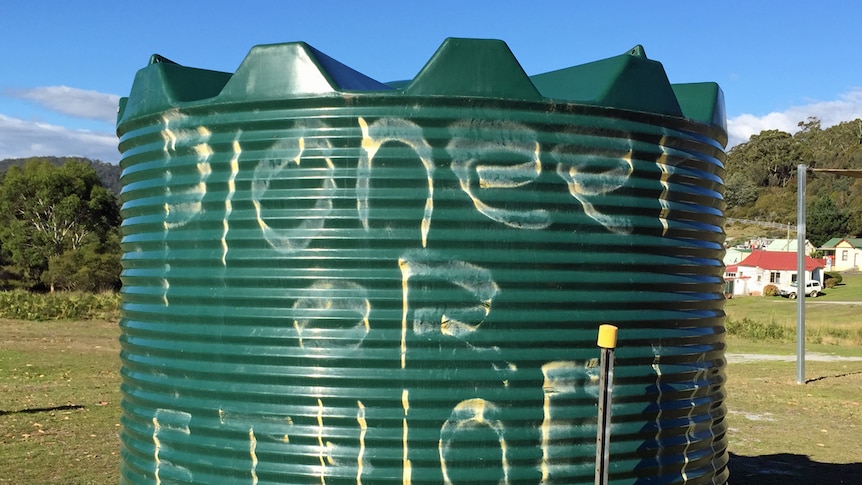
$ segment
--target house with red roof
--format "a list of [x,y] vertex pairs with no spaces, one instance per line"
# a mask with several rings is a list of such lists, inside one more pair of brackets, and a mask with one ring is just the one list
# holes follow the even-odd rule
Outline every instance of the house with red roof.
[[[778,286],[788,285],[797,280],[797,252],[782,252],[755,250],[745,258],[735,265],[726,266],[725,277],[730,295],[761,295],[765,286],[771,284]],[[823,284],[826,260],[805,256],[805,281],[816,280]]]

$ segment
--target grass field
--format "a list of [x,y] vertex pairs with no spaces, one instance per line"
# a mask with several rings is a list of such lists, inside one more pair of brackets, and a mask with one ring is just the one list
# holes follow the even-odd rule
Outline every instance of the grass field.
[[[851,346],[862,346],[862,275],[845,275],[843,283],[837,287],[825,289],[822,295],[815,298],[806,298],[806,342],[835,344]],[[749,332],[748,337],[752,339],[764,339],[788,342],[796,339],[797,301],[777,296],[771,297],[752,296],[750,297],[738,297],[727,301],[725,309],[728,317],[728,327],[734,330],[733,323],[747,322],[749,328],[742,329]]]
[[[855,360],[824,362],[805,360],[805,385],[796,385],[796,363],[754,361],[728,364],[729,417],[732,483],[761,484],[815,484],[860,483],[862,475],[862,362]],[[806,299],[806,353],[820,353],[833,356],[862,358],[862,275],[845,275],[843,284],[825,291],[820,297]],[[797,302],[779,297],[744,297],[727,301],[728,328],[735,322],[745,322],[738,334],[748,333],[748,339],[733,336],[728,339],[728,353],[795,355]]]
[[862,474],[862,361],[806,362],[807,385],[800,385],[795,382],[795,362],[756,362],[734,363],[728,365],[729,448],[731,452],[731,484],[821,484],[858,483]]
[[37,322],[0,320],[0,332],[3,336],[0,346],[0,484],[85,484],[104,485],[118,482],[120,393],[118,327],[114,322],[92,321]]
[[[119,387],[118,328],[114,322],[94,321],[29,322],[0,319],[0,403],[0,484],[28,484],[101,485],[119,482]],[[809,362],[806,366],[807,385],[795,384],[795,363],[754,361],[734,363],[728,365],[728,407],[731,484],[812,484],[857,483],[862,473],[862,361]],[[795,350],[793,343],[754,341],[731,337],[728,341],[729,353],[770,353],[792,355]],[[849,357],[862,357],[862,347],[811,344],[807,350]]]

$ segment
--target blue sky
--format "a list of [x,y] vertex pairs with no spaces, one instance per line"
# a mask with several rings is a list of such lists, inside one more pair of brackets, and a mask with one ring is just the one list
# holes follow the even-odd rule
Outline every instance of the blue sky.
[[765,129],[795,130],[797,123],[812,115],[821,119],[824,127],[862,117],[862,50],[859,46],[860,2],[819,0],[693,2],[689,1],[550,1],[468,0],[401,1],[387,0],[223,1],[39,1],[22,2],[0,1],[0,159],[44,155],[80,155],[115,163],[120,159],[113,127],[117,100],[128,94],[136,71],[144,66],[154,52],[187,66],[233,72],[254,44],[303,41],[380,82],[413,78],[446,37],[492,38],[505,40],[528,74],[536,74],[622,54],[638,43],[644,46],[647,56],[662,63],[672,83],[716,81],[725,93],[731,145]]

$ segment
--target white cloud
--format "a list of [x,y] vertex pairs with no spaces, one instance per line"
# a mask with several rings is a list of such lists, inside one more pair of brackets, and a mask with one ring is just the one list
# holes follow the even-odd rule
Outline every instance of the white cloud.
[[826,128],[847,121],[862,118],[862,86],[840,96],[838,100],[817,102],[801,106],[793,106],[782,112],[774,112],[760,117],[749,114],[743,114],[734,118],[728,119],[729,148],[740,143],[748,141],[751,135],[757,134],[764,130],[769,130],[773,129],[793,133],[799,130],[798,122],[806,121],[810,117],[817,117],[821,122],[821,127]]
[[53,111],[77,118],[82,118],[103,121],[114,124],[116,120],[118,105],[120,97],[116,95],[64,86],[48,86],[29,89],[10,90],[8,93],[10,96],[35,102]]
[[117,146],[119,141],[113,133],[70,129],[65,127],[44,123],[32,122],[10,117],[0,114],[0,159],[11,158],[19,158],[35,156],[80,156],[112,163],[116,163],[120,157]]

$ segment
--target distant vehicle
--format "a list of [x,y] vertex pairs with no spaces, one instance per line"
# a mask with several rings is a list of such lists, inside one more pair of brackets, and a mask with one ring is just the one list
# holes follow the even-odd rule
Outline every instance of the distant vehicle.
[[[784,297],[787,297],[791,299],[797,299],[798,287],[797,281],[788,286],[783,286],[779,288],[779,294]],[[815,280],[813,281],[807,281],[806,284],[805,294],[810,297],[817,297],[822,290],[821,283]]]

